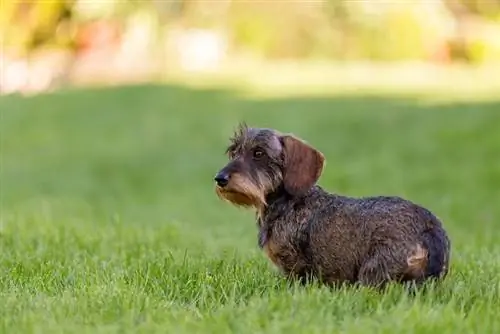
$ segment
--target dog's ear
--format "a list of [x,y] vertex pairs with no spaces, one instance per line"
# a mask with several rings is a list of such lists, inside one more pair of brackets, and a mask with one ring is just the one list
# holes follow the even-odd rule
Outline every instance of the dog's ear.
[[280,138],[283,144],[284,156],[283,182],[286,191],[291,194],[297,196],[305,194],[318,180],[322,172],[324,164],[324,157],[322,153],[299,139],[291,135],[284,135]]

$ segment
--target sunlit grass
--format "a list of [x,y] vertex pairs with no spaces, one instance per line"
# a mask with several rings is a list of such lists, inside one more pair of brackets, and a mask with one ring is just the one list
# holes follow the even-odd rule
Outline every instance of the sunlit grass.
[[[500,102],[429,104],[417,96],[364,94],[351,96],[325,91],[315,96],[262,98],[248,98],[227,89],[196,90],[175,86],[146,86],[97,90],[77,90],[30,98],[10,97],[0,100],[1,198],[0,243],[0,327],[4,333],[42,332],[47,333],[70,332],[107,333],[142,332],[285,333],[493,333],[500,330],[499,312],[500,306],[500,172]],[[286,286],[258,249],[253,214],[232,207],[218,200],[213,191],[212,175],[224,162],[226,139],[240,119],[252,125],[273,127],[297,134],[323,151],[328,161],[320,183],[327,189],[351,195],[394,194],[407,197],[431,209],[444,221],[452,240],[452,270],[446,281],[412,297],[396,286],[384,295],[365,289],[330,290],[317,286]]]

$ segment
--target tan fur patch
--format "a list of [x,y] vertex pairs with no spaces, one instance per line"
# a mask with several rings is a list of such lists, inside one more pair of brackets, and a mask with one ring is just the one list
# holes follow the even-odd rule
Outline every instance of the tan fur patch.
[[263,248],[267,256],[271,261],[271,262],[277,266],[279,266],[277,253],[278,255],[278,249],[276,249],[276,245],[271,241],[273,240],[269,240],[264,246]]
[[408,266],[406,274],[416,278],[423,275],[428,263],[428,251],[418,244],[413,254],[409,258],[408,256],[407,262]]

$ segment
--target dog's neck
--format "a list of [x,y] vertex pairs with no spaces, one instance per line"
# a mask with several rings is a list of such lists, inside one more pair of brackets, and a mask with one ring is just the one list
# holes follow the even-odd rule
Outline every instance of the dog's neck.
[[257,221],[260,227],[264,221],[270,223],[279,217],[288,212],[295,210],[297,204],[304,201],[306,197],[310,196],[311,193],[321,188],[315,185],[309,191],[302,195],[298,196],[292,195],[285,190],[283,186],[278,187],[276,190],[266,195],[266,205],[259,209],[257,213]]
[[277,203],[281,203],[282,205],[284,201],[287,201],[293,199],[293,195],[292,197],[285,189],[283,185],[280,185],[279,187],[265,196],[266,204],[267,207],[275,205]]
[[298,196],[291,195],[282,187],[279,188],[266,196],[266,205],[257,211],[257,223],[259,230],[259,234],[258,239],[259,247],[263,248],[271,236],[272,232],[271,232],[277,221],[280,221],[280,217],[292,214],[306,205],[307,198],[315,195],[313,194],[323,191],[320,187],[315,185],[305,194]]

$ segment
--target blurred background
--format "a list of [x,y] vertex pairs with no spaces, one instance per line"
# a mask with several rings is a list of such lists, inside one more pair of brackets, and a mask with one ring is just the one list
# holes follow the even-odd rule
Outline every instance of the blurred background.
[[[467,329],[490,333],[498,329],[500,251],[500,0],[305,0],[301,1],[173,0],[0,0],[0,250],[0,319],[6,332],[53,332],[64,328],[74,332],[83,321],[106,331],[108,325],[121,321],[128,331],[143,323],[147,332],[183,329],[193,334],[193,323],[223,333],[221,328],[261,333],[263,324],[273,333],[292,333],[290,317],[308,319],[316,325],[296,332],[374,332],[362,324],[380,324],[383,315],[385,328],[398,332],[439,324],[438,333]],[[241,120],[258,127],[270,127],[300,136],[324,153],[327,163],[319,183],[328,190],[352,196],[399,195],[427,207],[443,220],[452,240],[452,272],[445,292],[435,299],[422,301],[422,307],[381,308],[378,301],[347,302],[326,292],[325,299],[289,294],[277,295],[291,304],[278,304],[267,298],[278,279],[256,243],[255,214],[220,201],[213,191],[213,176],[227,162],[224,152],[233,129]]]
[[0,91],[5,94],[13,92],[38,92],[78,83],[112,83],[172,78],[183,72],[208,73],[237,72],[263,61],[286,61],[374,62],[421,63],[447,65],[459,63],[477,66],[500,61],[500,0],[371,1],[327,0],[299,1],[178,0],[2,0],[0,11],[0,31],[2,46],[0,53],[2,78]]

